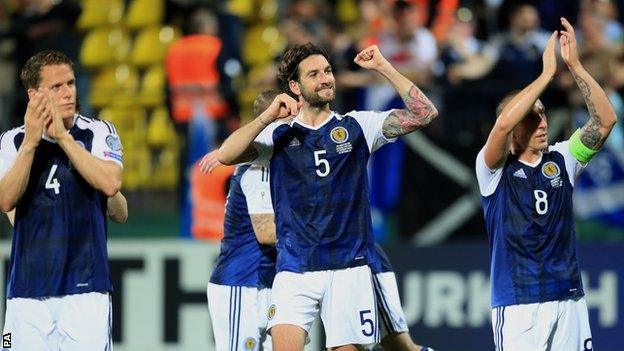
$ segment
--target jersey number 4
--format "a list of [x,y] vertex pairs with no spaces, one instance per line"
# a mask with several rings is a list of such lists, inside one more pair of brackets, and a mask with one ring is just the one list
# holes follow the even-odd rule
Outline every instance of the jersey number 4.
[[52,165],[51,169],[45,184],[45,188],[48,189],[53,189],[55,194],[60,194],[60,183],[54,176],[57,170],[58,166],[58,165],[54,164],[56,165]]
[[535,204],[535,208],[537,213],[541,215],[544,215],[548,210],[548,203],[547,194],[545,191],[541,190],[534,190]]

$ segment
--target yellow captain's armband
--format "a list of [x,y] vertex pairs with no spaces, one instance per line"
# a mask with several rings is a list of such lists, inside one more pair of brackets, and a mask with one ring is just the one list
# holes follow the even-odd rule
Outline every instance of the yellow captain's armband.
[[584,163],[588,163],[596,154],[599,150],[593,150],[584,145],[580,139],[581,130],[577,129],[570,138],[568,143],[569,149],[572,155],[580,162]]

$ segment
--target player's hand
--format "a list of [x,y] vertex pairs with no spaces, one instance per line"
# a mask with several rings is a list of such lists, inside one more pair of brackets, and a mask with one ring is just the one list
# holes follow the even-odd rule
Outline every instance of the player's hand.
[[547,76],[551,78],[555,75],[557,68],[557,61],[555,53],[555,47],[557,36],[557,31],[554,31],[551,35],[548,41],[545,49],[543,55],[543,73],[547,75]]
[[368,69],[377,70],[381,69],[385,65],[390,63],[386,59],[381,53],[377,45],[371,45],[366,48],[357,54],[354,60],[354,62],[363,68]]
[[275,97],[273,101],[265,111],[258,117],[263,124],[268,124],[278,119],[285,119],[289,118],[298,114],[301,107],[302,107],[302,103],[297,101],[288,94],[283,93]]
[[49,90],[47,88],[44,92],[45,98],[47,102],[48,108],[51,112],[46,118],[45,121],[46,134],[58,142],[63,137],[67,136],[67,129],[66,129],[61,115],[56,104],[55,103]]
[[24,118],[25,134],[25,143],[37,147],[42,137],[43,132],[44,120],[50,113],[48,104],[46,102],[45,97],[42,93],[37,91],[32,98],[30,98]]
[[559,39],[560,43],[561,51],[561,55],[564,61],[568,67],[575,67],[580,64],[577,47],[577,43],[574,30],[572,26],[568,21],[568,20],[562,17],[561,22],[565,29],[560,31],[561,35]]
[[203,157],[199,163],[200,171],[205,174],[208,173],[212,173],[212,171],[222,165],[218,160],[219,148],[208,153]]

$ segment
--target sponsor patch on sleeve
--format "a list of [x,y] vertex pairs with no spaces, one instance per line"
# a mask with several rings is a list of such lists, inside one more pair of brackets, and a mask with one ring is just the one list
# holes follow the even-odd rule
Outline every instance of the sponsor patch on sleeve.
[[116,153],[108,151],[104,151],[104,155],[105,157],[114,159],[120,161],[118,162],[123,162],[123,159],[121,154]]
[[119,151],[122,149],[122,145],[120,140],[118,136],[111,134],[106,137],[106,143],[109,148],[113,151]]

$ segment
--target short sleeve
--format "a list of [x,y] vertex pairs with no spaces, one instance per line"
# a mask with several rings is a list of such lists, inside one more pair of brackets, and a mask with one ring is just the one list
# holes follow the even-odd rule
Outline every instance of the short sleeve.
[[383,133],[383,124],[385,120],[391,112],[392,110],[380,112],[374,111],[353,111],[346,114],[356,120],[362,129],[368,146],[371,153],[375,151],[380,147],[388,143],[394,142],[398,138],[386,138]]
[[119,136],[113,124],[110,122],[103,120],[97,120],[92,123],[91,131],[93,131],[94,135],[91,153],[98,158],[107,161],[112,161],[123,167],[123,147]]
[[566,170],[568,174],[568,177],[572,186],[575,186],[575,181],[585,168],[586,164],[579,162],[572,154],[569,148],[569,141],[565,141],[556,143],[548,148],[550,152],[555,151],[559,153],[564,157]]
[[15,134],[10,131],[0,135],[0,180],[13,165],[16,159],[17,155],[17,150],[14,143],[14,138]]
[[273,136],[275,129],[284,123],[278,121],[270,124],[259,134],[253,142],[252,145],[258,153],[258,157],[251,163],[260,165],[267,166],[273,152],[273,147],[274,143]]
[[475,168],[480,192],[481,196],[488,196],[492,195],[495,191],[502,177],[503,171],[503,167],[496,169],[492,170],[486,165],[484,157],[484,149],[481,149],[477,156]]
[[241,187],[246,199],[249,214],[274,214],[271,199],[269,175],[269,170],[267,167],[252,165],[241,178]]

